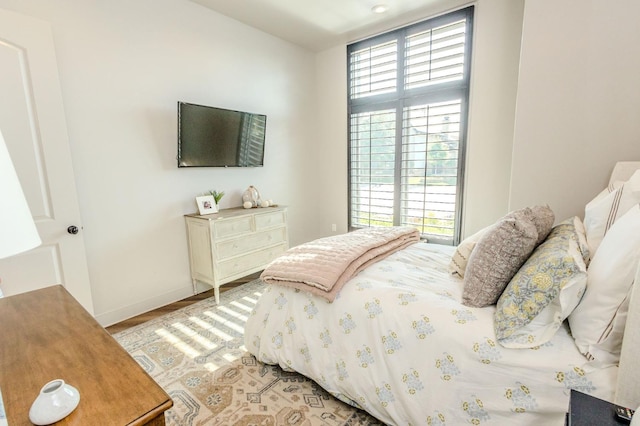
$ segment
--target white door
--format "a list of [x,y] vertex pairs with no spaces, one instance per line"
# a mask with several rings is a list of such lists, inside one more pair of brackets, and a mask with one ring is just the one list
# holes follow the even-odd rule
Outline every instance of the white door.
[[92,315],[93,305],[76,191],[51,28],[47,22],[5,10],[0,10],[0,127],[20,180],[43,243],[33,250],[0,261],[0,285],[5,296],[21,293],[61,283]]

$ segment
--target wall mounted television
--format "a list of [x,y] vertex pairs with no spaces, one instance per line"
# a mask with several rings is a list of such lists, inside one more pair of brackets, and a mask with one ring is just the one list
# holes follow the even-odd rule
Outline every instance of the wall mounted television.
[[266,115],[231,110],[182,102],[178,102],[178,167],[263,167],[266,127]]

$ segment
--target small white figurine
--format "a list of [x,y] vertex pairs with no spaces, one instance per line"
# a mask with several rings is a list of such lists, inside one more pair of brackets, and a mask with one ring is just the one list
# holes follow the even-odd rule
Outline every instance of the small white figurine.
[[251,203],[251,207],[257,207],[260,205],[261,201],[260,199],[260,195],[258,191],[255,187],[251,185],[247,189],[243,194],[242,199],[243,199],[243,203],[249,202]]

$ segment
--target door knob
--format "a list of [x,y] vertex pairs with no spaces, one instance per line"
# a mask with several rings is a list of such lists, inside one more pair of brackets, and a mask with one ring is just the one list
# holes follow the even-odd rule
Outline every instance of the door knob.
[[77,226],[72,226],[74,225],[67,227],[67,232],[70,234],[74,234],[72,235],[78,234],[79,230]]

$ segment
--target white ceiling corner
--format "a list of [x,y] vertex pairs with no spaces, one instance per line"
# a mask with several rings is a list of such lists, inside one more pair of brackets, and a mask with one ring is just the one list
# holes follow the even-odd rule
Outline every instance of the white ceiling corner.
[[[445,10],[453,9],[470,2],[467,0],[293,0],[189,0],[226,16],[270,34],[313,51],[319,51],[422,19]],[[388,5],[388,11],[382,14],[372,13],[372,7],[379,4]]]

